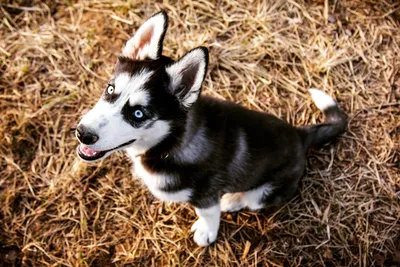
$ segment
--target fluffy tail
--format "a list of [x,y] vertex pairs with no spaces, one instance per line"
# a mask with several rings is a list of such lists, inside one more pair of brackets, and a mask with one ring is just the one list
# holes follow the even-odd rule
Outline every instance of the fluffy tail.
[[316,106],[324,113],[325,121],[320,124],[305,126],[298,128],[302,136],[305,149],[313,147],[317,147],[322,145],[332,140],[345,131],[347,123],[347,117],[345,113],[341,110],[331,96],[322,91],[315,89],[309,89],[312,98]]

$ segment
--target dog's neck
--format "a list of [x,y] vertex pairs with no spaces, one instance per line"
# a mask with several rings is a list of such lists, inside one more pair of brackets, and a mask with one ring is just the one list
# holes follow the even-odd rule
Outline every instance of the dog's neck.
[[172,152],[179,144],[181,142],[182,134],[179,134],[179,131],[175,130],[159,143],[142,154],[138,155],[139,156],[144,160],[163,160],[169,158],[169,157]]
[[164,160],[171,157],[181,145],[183,143],[183,139],[186,131],[186,125],[182,125],[180,126],[173,126],[170,133],[160,142],[156,145],[145,152],[139,156],[144,160],[150,160],[155,161]]
[[182,156],[182,151],[186,149],[195,140],[195,136],[199,134],[200,129],[203,124],[201,117],[197,113],[195,108],[186,113],[184,118],[185,124],[177,126],[173,126],[169,135],[156,145],[145,152],[136,156],[141,157],[142,161],[152,163],[157,162],[182,161],[186,160]]

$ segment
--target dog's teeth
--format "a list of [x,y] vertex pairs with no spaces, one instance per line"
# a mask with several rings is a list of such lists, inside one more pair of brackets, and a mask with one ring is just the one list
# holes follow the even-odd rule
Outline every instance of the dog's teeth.
[[94,156],[98,154],[98,152],[83,145],[81,145],[81,151],[84,155],[89,156]]

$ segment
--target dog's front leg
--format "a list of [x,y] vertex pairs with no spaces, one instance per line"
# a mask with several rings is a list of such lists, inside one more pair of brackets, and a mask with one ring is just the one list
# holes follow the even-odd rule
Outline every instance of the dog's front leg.
[[194,240],[198,246],[207,246],[215,241],[218,234],[219,227],[220,223],[220,213],[221,215],[220,207],[220,203],[218,202],[206,208],[195,208],[196,213],[199,217],[197,221],[192,225],[191,231],[194,232]]

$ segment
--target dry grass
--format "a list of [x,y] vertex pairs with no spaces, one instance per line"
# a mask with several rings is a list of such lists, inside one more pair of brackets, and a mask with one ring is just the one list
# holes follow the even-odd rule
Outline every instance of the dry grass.
[[[208,266],[400,266],[400,179],[399,175],[400,97],[400,6],[398,1],[294,1],[250,1],[240,0],[165,1],[155,4],[150,1],[28,1],[8,1],[1,2],[0,41],[0,202],[0,265],[65,266]],[[74,151],[77,144],[72,131],[84,110],[95,103],[112,71],[116,57],[125,41],[146,17],[164,8],[170,16],[170,26],[165,42],[165,54],[176,58],[195,46],[204,45],[210,49],[210,67],[204,87],[207,94],[232,100],[254,109],[273,113],[296,125],[315,123],[322,117],[312,104],[306,90],[311,87],[323,89],[333,95],[350,116],[349,130],[335,145],[310,153],[307,172],[302,182],[299,196],[287,205],[258,212],[243,212],[223,215],[220,233],[216,243],[206,249],[195,246],[189,230],[195,218],[194,210],[188,205],[162,203],[153,198],[140,182],[131,178],[130,164],[122,153],[117,153],[100,163],[88,165],[79,161]]]

